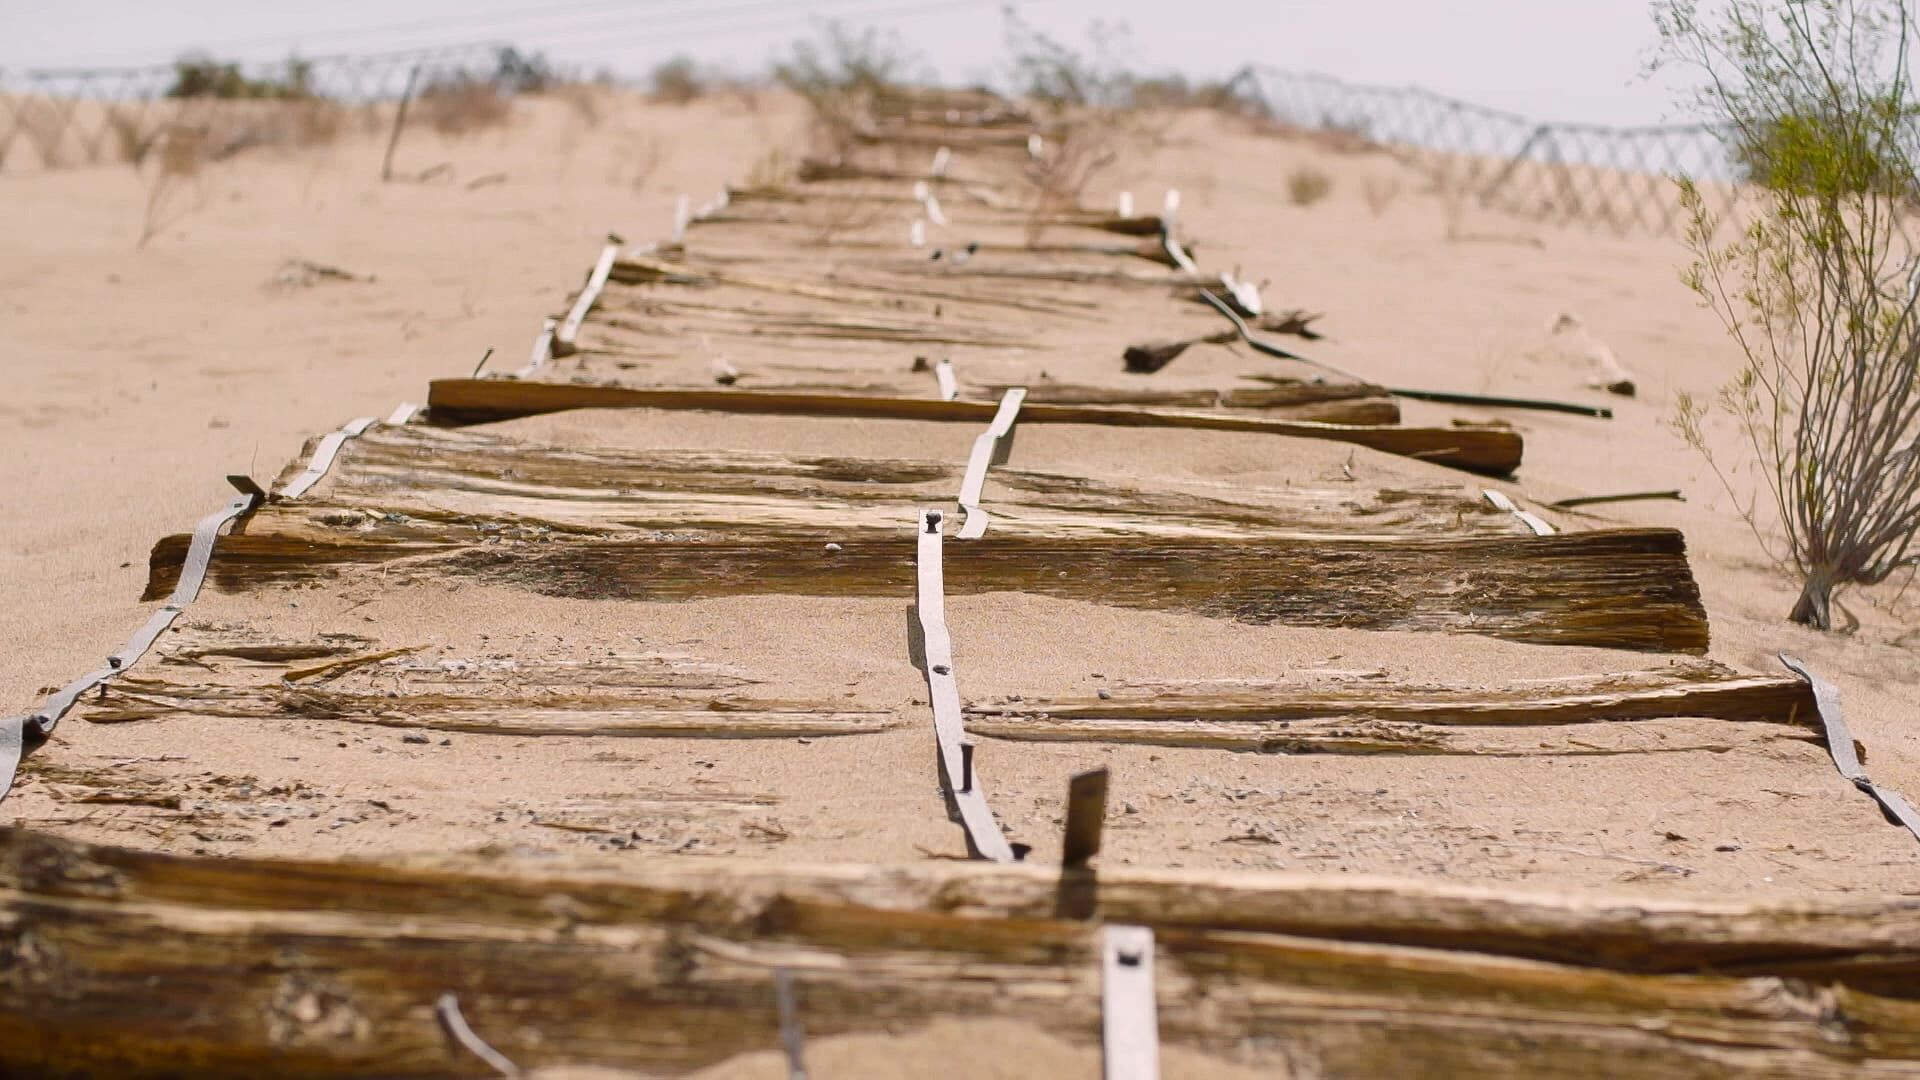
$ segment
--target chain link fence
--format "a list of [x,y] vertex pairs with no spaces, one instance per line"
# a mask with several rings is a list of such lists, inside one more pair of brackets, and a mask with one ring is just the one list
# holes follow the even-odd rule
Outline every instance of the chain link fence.
[[[358,118],[371,127],[383,123],[381,106],[412,97],[429,122],[450,124],[514,93],[539,90],[560,78],[544,59],[525,56],[503,44],[238,64],[199,59],[136,68],[0,71],[0,170],[21,171],[140,161],[170,139],[191,137],[196,151],[218,159],[254,146],[321,142]],[[1273,125],[1330,139],[1337,145],[1389,152],[1415,169],[1447,197],[1543,222],[1582,224],[1619,233],[1676,233],[1686,225],[1673,177],[1699,180],[1709,207],[1723,217],[1737,210],[1739,171],[1715,130],[1704,126],[1611,127],[1544,123],[1415,88],[1365,86],[1257,65],[1245,68],[1226,84],[1234,99]]]
[[197,149],[216,159],[261,145],[294,145],[322,141],[357,120],[378,123],[382,106],[412,95],[426,112],[468,112],[519,91],[537,89],[553,77],[542,61],[528,59],[502,45],[473,45],[453,48],[293,59],[249,65],[188,57],[171,64],[121,68],[0,71],[0,170],[20,171],[121,163],[136,164],[171,141],[191,140]]
[[1579,224],[1625,234],[1636,232],[1678,234],[1687,224],[1674,179],[1683,175],[1698,182],[1709,210],[1722,219],[1737,212],[1740,172],[1718,131],[1705,125],[1626,127],[1550,123],[1445,97],[1419,88],[1354,85],[1329,77],[1250,65],[1229,81],[1234,92],[1274,124],[1337,139],[1340,145],[1390,152],[1427,178],[1443,195],[1542,222]]

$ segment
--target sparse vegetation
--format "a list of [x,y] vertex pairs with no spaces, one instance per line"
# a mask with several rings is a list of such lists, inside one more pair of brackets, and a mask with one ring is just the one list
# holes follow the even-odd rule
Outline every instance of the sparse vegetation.
[[1110,59],[1123,34],[1097,21],[1089,31],[1093,52],[1089,58],[1033,28],[1008,11],[1006,18],[1006,34],[1014,91],[1044,110],[1043,128],[1051,134],[1028,164],[1026,175],[1036,191],[1027,230],[1027,243],[1038,243],[1051,219],[1081,204],[1086,187],[1118,160],[1120,147],[1131,139],[1151,140],[1160,133],[1145,122],[1145,114],[1129,107],[1128,80]]
[[198,190],[203,166],[207,159],[207,141],[204,131],[176,126],[165,131],[157,141],[158,153],[146,175],[147,192],[140,235],[135,250],[142,249],[161,232],[182,220],[202,205]]
[[776,146],[767,150],[754,161],[747,174],[746,185],[750,188],[773,188],[783,186],[792,180],[796,173],[794,162],[784,150]]
[[844,157],[867,120],[875,100],[916,77],[922,62],[894,35],[871,28],[855,33],[836,20],[827,23],[818,38],[797,41],[786,58],[773,66],[775,79],[807,100],[813,111],[819,153],[834,158]]
[[674,105],[685,105],[706,95],[710,88],[707,76],[693,59],[685,55],[677,55],[657,65],[649,75],[649,84],[653,100]]
[[654,175],[665,162],[667,155],[665,144],[658,136],[647,135],[633,144],[635,160],[629,180],[630,186],[636,191],[644,190],[650,183]]
[[1306,207],[1317,203],[1331,193],[1333,181],[1326,173],[1312,166],[1299,166],[1292,170],[1287,177],[1287,191],[1289,202],[1295,206]]
[[1398,179],[1376,175],[1367,177],[1362,186],[1362,195],[1371,216],[1378,218],[1397,201],[1402,191],[1402,185]]
[[1696,102],[1704,117],[1722,127],[1754,184],[1750,226],[1730,242],[1715,242],[1719,224],[1696,185],[1681,185],[1694,261],[1685,280],[1723,321],[1743,355],[1744,364],[1711,405],[1683,393],[1674,422],[1681,437],[1702,453],[1738,503],[1740,494],[1709,437],[1708,420],[1715,411],[1731,418],[1744,436],[1772,501],[1784,542],[1772,541],[1751,497],[1740,510],[1771,558],[1797,575],[1803,588],[1788,618],[1820,629],[1832,629],[1833,593],[1846,585],[1872,585],[1920,561],[1912,552],[1920,519],[1920,257],[1909,225],[1920,182],[1920,104],[1914,97],[1908,65],[1913,36],[1909,13],[1900,0],[1731,0],[1709,18],[1689,0],[1669,0],[1656,11],[1665,62],[1691,68],[1704,81]]
[[26,136],[38,155],[41,168],[59,168],[67,164],[64,144],[68,122],[50,102],[26,100],[18,104],[14,120],[20,132]]
[[235,100],[297,100],[312,97],[312,63],[297,57],[288,60],[282,72],[276,75],[248,76],[239,63],[219,61],[203,54],[190,54],[175,61],[175,79],[164,95],[175,99],[208,98]]
[[511,115],[511,101],[506,91],[497,81],[478,77],[463,71],[434,77],[417,93],[413,106],[415,113],[440,135],[459,136],[505,124]]

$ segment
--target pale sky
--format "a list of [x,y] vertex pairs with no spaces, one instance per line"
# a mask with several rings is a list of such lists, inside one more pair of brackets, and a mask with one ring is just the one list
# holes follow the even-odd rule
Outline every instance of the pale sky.
[[[635,78],[676,52],[740,71],[755,71],[824,18],[892,29],[946,81],[995,76],[1005,52],[1000,0],[455,0],[331,0],[323,5],[275,0],[0,0],[0,69],[164,62],[195,47],[233,59],[267,59],[496,40]],[[1653,37],[1647,0],[1012,0],[1027,23],[1082,49],[1096,19],[1127,26],[1131,45],[1125,57],[1134,69],[1218,76],[1253,62],[1369,83],[1412,85],[1543,120],[1641,125],[1685,118],[1670,106],[1670,92],[1639,77]]]

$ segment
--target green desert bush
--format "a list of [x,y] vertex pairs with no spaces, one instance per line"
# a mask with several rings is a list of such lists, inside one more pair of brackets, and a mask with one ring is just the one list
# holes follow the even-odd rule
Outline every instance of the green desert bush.
[[1744,225],[1727,240],[1699,185],[1681,182],[1693,260],[1684,279],[1725,324],[1744,360],[1736,375],[1710,402],[1681,394],[1674,426],[1706,459],[1739,503],[1731,472],[1709,444],[1707,422],[1714,412],[1731,417],[1745,437],[1777,517],[1780,540],[1759,516],[1757,494],[1741,510],[1765,550],[1802,583],[1791,621],[1830,630],[1835,589],[1877,583],[1920,560],[1912,553],[1920,519],[1920,260],[1913,233],[1920,120],[1908,66],[1914,40],[1909,12],[1899,0],[1728,0],[1705,14],[1690,0],[1666,0],[1655,10],[1662,41],[1661,63],[1692,71],[1701,81],[1695,102],[1704,118],[1721,130],[1749,183]]

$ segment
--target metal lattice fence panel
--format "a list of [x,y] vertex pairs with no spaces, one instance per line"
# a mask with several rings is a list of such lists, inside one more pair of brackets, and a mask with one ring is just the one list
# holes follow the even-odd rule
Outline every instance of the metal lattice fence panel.
[[432,99],[476,92],[503,95],[535,87],[549,75],[508,48],[486,45],[368,55],[297,58],[260,65],[187,59],[172,64],[130,68],[0,71],[0,169],[21,171],[122,163],[136,164],[167,141],[191,137],[213,157],[224,157],[253,146],[291,144],[317,139],[410,92]]
[[1723,218],[1737,212],[1738,172],[1719,133],[1707,126],[1612,127],[1538,122],[1519,115],[1455,100],[1421,89],[1352,85],[1330,77],[1254,66],[1237,75],[1233,85],[1276,124],[1390,152],[1426,177],[1446,197],[1471,200],[1486,208],[1545,222],[1579,224],[1620,233],[1679,233],[1685,226],[1676,177],[1698,181],[1709,210]]

